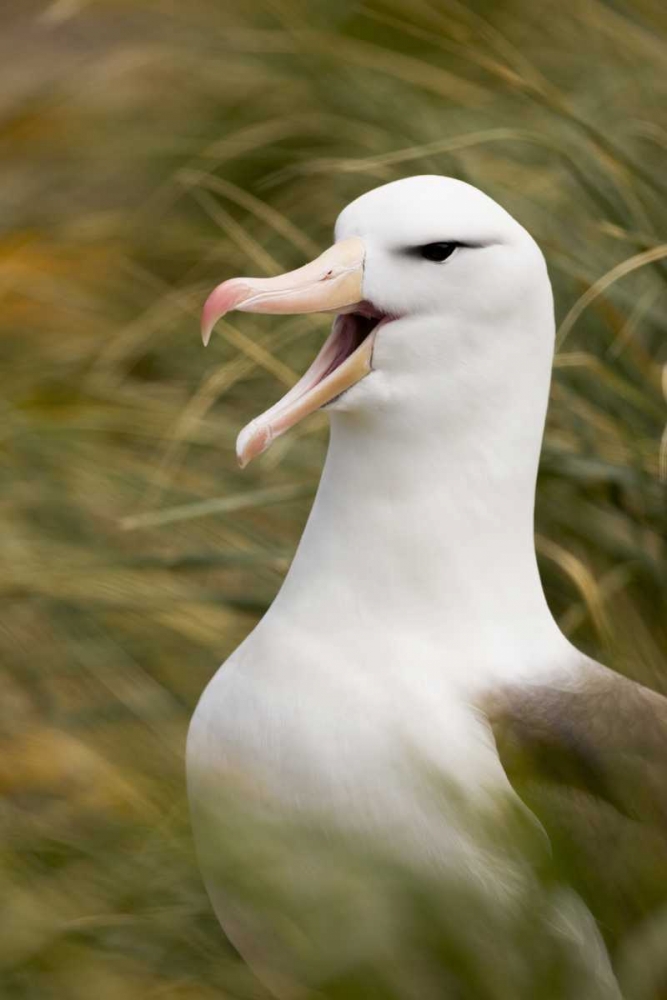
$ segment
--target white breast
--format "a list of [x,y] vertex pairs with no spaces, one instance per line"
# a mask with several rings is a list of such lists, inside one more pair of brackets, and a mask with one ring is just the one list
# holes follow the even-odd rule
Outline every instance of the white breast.
[[343,651],[309,644],[307,636],[281,644],[271,628],[253,633],[215,676],[203,696],[193,719],[188,741],[189,783],[194,796],[202,774],[210,796],[212,774],[222,789],[239,780],[245,797],[251,793],[291,817],[300,813],[327,818],[327,823],[354,829],[412,841],[416,854],[445,855],[458,835],[453,817],[447,818],[434,778],[468,792],[479,805],[496,793],[510,791],[487,727],[459,692],[414,651],[410,671],[402,656],[391,662],[388,644],[382,677],[343,660]]

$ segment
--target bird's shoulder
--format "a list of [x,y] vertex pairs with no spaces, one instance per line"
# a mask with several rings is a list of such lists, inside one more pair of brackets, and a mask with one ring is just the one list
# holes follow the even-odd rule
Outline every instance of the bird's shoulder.
[[667,903],[667,698],[583,656],[573,669],[554,674],[547,683],[510,684],[487,691],[480,704],[492,731],[500,759],[514,790],[545,826],[561,873],[574,884],[600,922],[612,951],[622,943],[626,934]]
[[568,784],[586,789],[630,815],[650,813],[667,827],[667,697],[582,655],[573,667],[552,674],[547,682],[505,684],[486,691],[479,703],[491,727],[502,762],[511,780],[539,773],[542,780]]

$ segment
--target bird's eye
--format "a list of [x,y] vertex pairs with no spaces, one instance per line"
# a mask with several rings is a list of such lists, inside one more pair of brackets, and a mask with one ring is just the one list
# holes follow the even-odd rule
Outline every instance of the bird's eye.
[[460,245],[455,242],[437,242],[418,247],[418,252],[421,257],[432,262],[442,262],[449,258]]

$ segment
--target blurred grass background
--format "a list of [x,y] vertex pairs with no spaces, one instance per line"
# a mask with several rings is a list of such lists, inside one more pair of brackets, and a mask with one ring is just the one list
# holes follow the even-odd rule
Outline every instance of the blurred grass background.
[[659,0],[539,0],[336,0],[188,0],[23,0],[0,3],[0,143],[1,579],[0,886],[4,914],[0,948],[0,994],[4,998],[192,998],[261,996],[259,988],[223,940],[212,916],[194,864],[185,803],[182,751],[189,716],[208,678],[271,602],[295,547],[314,491],[326,444],[325,420],[313,418],[243,474],[237,470],[232,444],[242,424],[281,395],[312,358],[327,328],[326,319],[231,317],[203,353],[198,333],[198,309],[214,283],[237,273],[274,274],[327,247],[337,212],[353,197],[385,180],[421,172],[449,173],[477,185],[499,200],[534,234],[547,256],[556,297],[559,344],[538,492],[537,541],[546,594],[563,629],[582,648],[658,690],[667,691],[664,536],[666,467],[665,382],[667,13]]

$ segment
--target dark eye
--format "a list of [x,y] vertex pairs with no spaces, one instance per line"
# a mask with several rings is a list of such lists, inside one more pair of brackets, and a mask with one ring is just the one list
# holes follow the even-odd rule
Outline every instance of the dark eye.
[[453,242],[437,242],[418,247],[418,252],[421,257],[427,260],[435,262],[442,262],[452,255],[460,244]]

